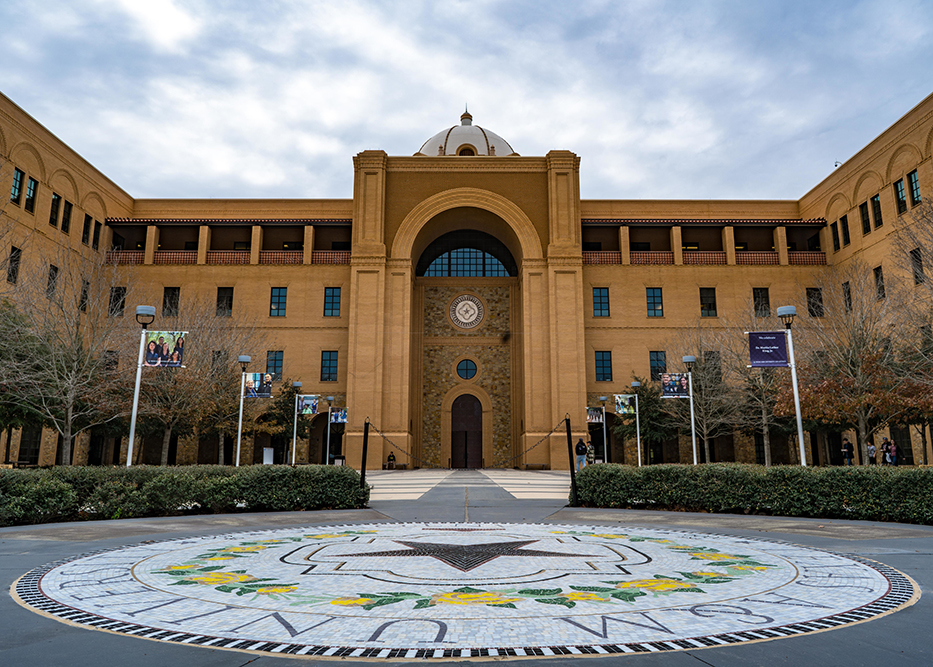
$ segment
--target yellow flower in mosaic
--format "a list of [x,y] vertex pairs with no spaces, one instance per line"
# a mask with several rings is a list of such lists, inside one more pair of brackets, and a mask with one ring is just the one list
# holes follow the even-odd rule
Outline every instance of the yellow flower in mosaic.
[[738,558],[737,556],[721,553],[699,552],[689,552],[689,555],[699,559],[711,561],[719,561],[734,560]]
[[224,552],[242,553],[247,552],[257,552],[265,549],[268,547],[256,545],[258,546],[235,547],[231,547],[223,549]]
[[453,592],[432,596],[431,604],[455,604],[459,605],[480,604],[501,604],[517,602],[522,598],[512,598],[504,597],[495,592],[461,593]]
[[713,572],[702,572],[696,571],[690,573],[695,576],[710,577],[721,577],[725,575],[723,573]]
[[683,582],[678,580],[660,578],[662,579],[646,579],[623,582],[616,584],[616,588],[625,589],[643,589],[658,592],[669,591],[675,589],[690,588],[694,588],[695,584]]
[[742,565],[733,566],[733,569],[739,570],[760,571],[765,571],[768,569],[767,566],[760,566]]
[[224,572],[214,572],[190,577],[189,580],[194,581],[200,584],[214,586],[235,583],[242,583],[254,580],[256,578],[250,575]]
[[297,586],[270,586],[256,589],[256,594],[267,595],[271,595],[289,593],[297,590]]
[[629,536],[625,534],[594,534],[595,537],[611,539],[625,539]]
[[331,601],[331,604],[343,606],[360,606],[373,603],[375,601],[370,598],[353,598],[348,597],[344,598],[339,598]]
[[201,567],[200,565],[194,564],[189,564],[185,565],[176,565],[167,567],[166,569],[175,571],[180,570],[184,570]]
[[588,592],[570,592],[559,596],[569,600],[578,601],[607,601],[610,599],[606,598],[600,597],[594,593]]
[[215,556],[204,559],[210,561],[229,560],[233,559],[233,556]]

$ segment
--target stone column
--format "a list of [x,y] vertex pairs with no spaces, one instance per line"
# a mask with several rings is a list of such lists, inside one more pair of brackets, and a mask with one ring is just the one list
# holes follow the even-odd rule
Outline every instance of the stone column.
[[730,226],[725,226],[722,231],[722,241],[723,247],[726,253],[726,261],[727,265],[736,265],[736,247],[734,233],[734,227]]
[[253,225],[251,232],[250,259],[250,265],[258,265],[259,263],[260,252],[262,248],[263,238],[263,228],[259,225]]
[[207,225],[201,225],[199,228],[199,235],[197,255],[197,264],[202,265],[206,264],[207,253],[210,249],[211,239],[211,228]]
[[630,230],[628,226],[622,225],[619,229],[619,248],[621,252],[621,263],[624,265],[631,265],[630,248]]
[[312,255],[314,248],[314,241],[315,229],[313,225],[309,224],[304,227],[303,264],[308,265],[312,264]]
[[673,261],[674,265],[683,265],[683,253],[682,230],[681,226],[675,226],[670,229],[671,247],[673,254]]
[[153,264],[154,254],[158,249],[160,237],[160,229],[155,225],[148,225],[146,233],[146,240],[144,254],[144,264],[150,265]]
[[774,244],[779,256],[779,264],[785,266],[789,264],[788,247],[786,233],[786,227],[782,226],[779,226],[774,229]]

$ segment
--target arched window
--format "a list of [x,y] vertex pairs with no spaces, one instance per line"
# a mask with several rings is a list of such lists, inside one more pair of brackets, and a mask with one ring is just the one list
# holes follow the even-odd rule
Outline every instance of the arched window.
[[429,245],[422,254],[416,268],[416,276],[441,277],[504,277],[517,275],[516,263],[506,246],[494,237],[486,233],[473,230],[462,230],[444,234]]

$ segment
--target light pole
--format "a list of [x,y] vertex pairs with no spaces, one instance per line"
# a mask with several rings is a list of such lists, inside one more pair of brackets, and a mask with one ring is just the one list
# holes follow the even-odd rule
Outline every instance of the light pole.
[[137,306],[135,316],[137,321],[141,326],[141,332],[132,412],[127,455],[126,467],[130,467],[132,462],[133,451],[141,381],[141,373],[143,365],[145,346],[146,332],[149,325],[154,321],[155,315],[155,307],[149,306]]
[[326,398],[329,404],[327,422],[325,427],[326,429],[326,440],[325,465],[330,465],[330,454],[331,416],[332,409],[331,404],[335,401],[335,396],[327,396]]
[[642,456],[641,448],[640,427],[639,406],[638,397],[638,389],[642,386],[640,381],[633,381],[630,386],[635,390],[636,424],[637,447],[638,467],[642,466]]
[[297,438],[297,426],[298,406],[301,386],[303,382],[297,381],[292,383],[292,387],[296,389],[295,398],[295,405],[294,420],[293,435],[292,464],[294,467],[296,460]]
[[608,439],[608,430],[605,403],[608,399],[608,396],[600,396],[599,400],[603,403],[602,408],[603,416],[604,438],[604,453],[603,460],[605,463],[609,463]]
[[693,355],[682,356],[682,361],[686,366],[688,370],[689,397],[690,405],[691,427],[693,458],[693,464],[697,466],[698,462],[695,427],[694,404],[694,399],[692,381],[692,366],[696,363],[696,359]]
[[238,362],[241,366],[242,372],[241,379],[240,403],[237,439],[236,461],[235,466],[239,468],[240,462],[242,427],[245,384],[246,371],[251,361],[250,355],[239,355]]
[[796,314],[796,308],[793,306],[785,306],[777,308],[777,314],[784,325],[788,343],[788,348],[794,396],[797,426],[801,465],[805,467],[807,466],[800,405],[798,385],[794,351],[792,338],[791,327]]

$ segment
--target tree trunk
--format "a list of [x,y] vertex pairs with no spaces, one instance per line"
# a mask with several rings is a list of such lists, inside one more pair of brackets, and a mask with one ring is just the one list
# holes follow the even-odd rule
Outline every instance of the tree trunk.
[[926,430],[926,424],[922,422],[915,426],[918,430],[921,438],[921,452],[919,464],[924,466],[926,463],[926,449],[927,445]]
[[71,443],[72,437],[71,433],[72,417],[72,407],[70,404],[66,409],[66,417],[64,427],[62,447],[61,465],[67,466],[71,464]]
[[167,466],[168,462],[170,443],[172,432],[172,426],[170,425],[165,428],[163,435],[163,438],[161,456],[161,466]]
[[218,447],[218,465],[222,466],[225,464],[224,459],[224,434],[219,432],[218,438],[219,442]]
[[862,461],[867,460],[868,430],[867,420],[863,411],[860,411],[858,417],[858,437],[860,441],[857,449],[860,455]]
[[763,444],[765,463],[765,467],[770,467],[772,463],[771,460],[770,437],[768,421],[768,414],[766,402],[762,402],[761,405],[762,429]]
[[6,430],[6,447],[4,461],[6,463],[11,463],[11,447],[13,430],[13,426],[9,425]]

